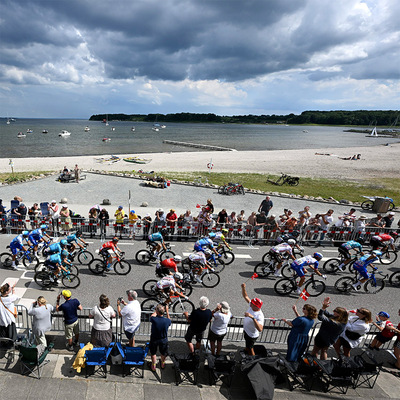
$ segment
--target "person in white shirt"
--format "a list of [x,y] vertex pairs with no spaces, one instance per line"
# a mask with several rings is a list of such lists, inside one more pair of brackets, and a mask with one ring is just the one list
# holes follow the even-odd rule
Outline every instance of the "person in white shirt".
[[[122,299],[118,299],[117,304],[117,310],[119,315],[122,319],[122,321],[124,332],[129,342],[129,347],[134,347],[135,343],[135,334],[139,328],[141,320],[141,309],[139,301],[137,299],[137,292],[133,290],[127,290],[126,293],[128,297],[128,302],[126,302]],[[125,307],[121,310],[121,304]]]
[[254,349],[254,345],[260,333],[263,329],[264,323],[264,315],[261,309],[263,302],[258,298],[250,299],[247,293],[246,289],[246,285],[244,282],[241,286],[242,290],[242,295],[244,299],[249,306],[245,314],[243,325],[244,336],[246,345],[245,346],[245,351],[250,355],[255,355]]
[[[212,321],[208,336],[208,340],[210,341],[211,353],[218,356],[220,354],[222,347],[222,342],[227,332],[228,324],[232,316],[228,302],[222,301],[224,302],[219,303],[216,308],[212,311],[213,317],[213,321]],[[217,341],[217,348],[215,345]]]
[[106,295],[102,294],[99,299],[99,305],[92,308],[89,313],[89,317],[94,319],[93,325],[91,333],[91,343],[96,347],[107,347],[113,340],[112,326],[111,319],[116,317],[115,311],[110,305],[110,301]]

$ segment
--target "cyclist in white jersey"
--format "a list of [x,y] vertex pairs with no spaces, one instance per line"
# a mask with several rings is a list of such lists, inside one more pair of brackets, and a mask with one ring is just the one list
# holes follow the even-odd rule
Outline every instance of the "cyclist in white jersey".
[[208,267],[212,269],[209,263],[207,262],[205,253],[203,252],[198,251],[189,255],[189,259],[193,264],[194,280],[199,283],[202,283],[201,278],[200,280],[199,276],[202,272],[204,267]]
[[170,296],[175,295],[186,299],[188,298],[177,290],[178,289],[182,290],[182,287],[175,282],[183,278],[183,276],[181,273],[177,272],[176,273],[169,275],[165,276],[160,280],[156,283],[157,290],[162,294],[166,295],[169,298],[165,301],[170,303]]
[[296,260],[296,258],[293,254],[293,248],[296,244],[296,241],[293,239],[289,239],[286,243],[282,243],[271,248],[269,252],[271,258],[277,262],[276,268],[274,274],[274,275],[279,277],[282,276],[280,272],[280,268],[282,267],[283,260],[282,256],[283,254],[287,254],[293,259],[291,260]]

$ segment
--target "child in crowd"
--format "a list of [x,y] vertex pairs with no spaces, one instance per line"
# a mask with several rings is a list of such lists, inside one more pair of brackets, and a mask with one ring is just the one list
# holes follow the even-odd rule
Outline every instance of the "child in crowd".
[[372,322],[380,331],[375,337],[369,346],[369,349],[373,349],[378,350],[381,345],[391,340],[395,335],[395,333],[400,333],[393,325],[389,318],[390,318],[389,314],[383,311],[380,311],[377,316],[376,319],[378,323]]

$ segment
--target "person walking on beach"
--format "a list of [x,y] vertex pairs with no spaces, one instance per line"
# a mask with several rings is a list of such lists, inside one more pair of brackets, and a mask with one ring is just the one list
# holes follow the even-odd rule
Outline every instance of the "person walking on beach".
[[75,164],[74,171],[74,175],[76,183],[79,183],[79,180],[80,170],[77,164]]
[[261,203],[259,207],[258,211],[260,214],[263,210],[265,212],[265,216],[268,216],[269,211],[273,208],[273,203],[270,198],[271,197],[267,196],[266,197]]

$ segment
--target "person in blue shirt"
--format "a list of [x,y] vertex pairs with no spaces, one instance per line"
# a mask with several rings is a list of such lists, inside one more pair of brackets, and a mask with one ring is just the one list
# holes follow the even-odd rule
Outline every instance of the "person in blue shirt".
[[382,254],[383,253],[377,250],[373,250],[371,254],[366,254],[363,256],[353,264],[354,269],[356,270],[361,277],[356,283],[352,285],[354,289],[354,290],[359,291],[361,288],[361,284],[368,280],[370,276],[367,270],[367,266],[370,265],[372,266],[373,262],[377,261]]
[[315,252],[312,256],[310,255],[300,258],[296,260],[291,263],[291,267],[296,273],[300,278],[297,289],[297,293],[299,294],[302,292],[301,287],[304,283],[305,279],[305,273],[307,272],[306,267],[312,268],[315,273],[320,276],[326,279],[326,275],[322,275],[318,270],[319,261],[324,257],[321,253]]
[[27,250],[23,243],[23,240],[28,241],[29,231],[23,231],[20,235],[16,236],[10,243],[10,249],[12,253],[12,268],[17,271],[16,262],[16,257],[18,253],[22,250],[22,251],[26,252]]
[[153,246],[154,256],[157,257],[162,248],[166,251],[167,249],[165,245],[164,239],[163,236],[167,233],[165,229],[162,229],[161,231],[153,233],[148,236],[148,243],[152,245]]
[[363,242],[365,241],[361,238],[360,238],[356,240],[351,240],[344,243],[338,248],[339,255],[343,256],[344,260],[343,261],[339,266],[339,270],[343,271],[345,266],[349,263],[350,263],[352,257],[350,251],[354,250],[362,255],[364,255],[362,247]]
[[63,249],[65,249],[68,243],[65,239],[63,239],[59,242],[57,242],[50,245],[45,251],[44,255],[47,256],[57,253],[61,253]]
[[87,245],[87,244],[81,237],[82,233],[79,229],[75,234],[68,235],[66,238],[66,240],[70,248],[69,249],[71,254],[76,248],[75,244],[76,245],[82,249],[84,249]]
[[39,243],[44,241],[48,242],[51,240],[50,236],[46,233],[47,229],[47,225],[46,224],[42,224],[38,229],[32,230],[29,234],[28,239],[31,244],[32,244],[35,255],[37,255],[37,251],[38,245]]
[[[61,253],[57,253],[49,255],[45,261],[45,265],[50,268],[50,269],[53,273],[55,277],[54,280],[54,284],[57,285],[57,278],[62,269],[63,270],[68,273],[68,270],[62,265],[71,265],[67,258],[69,254],[67,250],[63,250]],[[52,277],[50,277],[50,280],[52,280]]]

